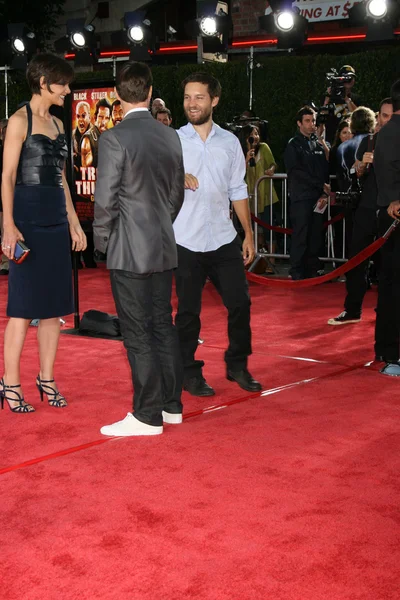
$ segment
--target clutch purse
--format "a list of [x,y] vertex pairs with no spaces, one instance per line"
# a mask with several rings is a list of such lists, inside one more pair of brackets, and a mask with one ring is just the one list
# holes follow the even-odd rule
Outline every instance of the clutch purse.
[[17,241],[15,248],[13,260],[16,264],[21,264],[27,257],[30,251],[30,249],[21,241]]

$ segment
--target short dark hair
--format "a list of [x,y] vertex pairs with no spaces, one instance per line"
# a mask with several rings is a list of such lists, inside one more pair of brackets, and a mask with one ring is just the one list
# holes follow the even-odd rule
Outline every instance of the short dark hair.
[[371,133],[375,130],[376,122],[375,114],[372,110],[366,107],[361,106],[356,109],[351,115],[350,124],[351,131],[355,135]]
[[312,115],[316,114],[316,112],[311,106],[305,105],[307,106],[304,106],[297,112],[296,117],[296,123],[301,122],[302,124],[303,116],[308,115]]
[[121,105],[121,101],[117,99],[113,101],[111,105],[111,110],[115,107],[113,106],[117,106]]
[[74,71],[72,66],[64,59],[50,53],[41,53],[34,56],[29,63],[26,72],[26,77],[28,85],[32,94],[41,94],[40,80],[43,76],[48,89],[51,93],[50,86],[53,84],[65,85],[70,83],[74,78]]
[[160,109],[156,111],[155,118],[157,118],[157,115],[160,114],[167,114],[167,115],[171,120],[172,118],[171,112],[168,108],[164,107],[166,108],[160,108]]
[[396,112],[400,110],[400,79],[399,79],[392,85],[391,92],[391,96],[393,103],[393,111]]
[[183,91],[188,83],[199,83],[207,85],[209,94],[212,99],[216,97],[220,98],[222,93],[222,88],[220,83],[218,79],[207,73],[203,72],[196,72],[191,74],[183,80],[182,85]]
[[379,110],[378,112],[380,113],[382,108],[384,104],[388,104],[393,105],[393,99],[391,97],[387,97],[382,100],[379,105]]
[[109,110],[110,116],[111,114],[111,106],[107,100],[106,98],[101,98],[96,104],[94,116],[97,117],[99,110],[101,107],[108,108]]
[[152,72],[147,64],[140,62],[133,62],[129,61],[121,68],[117,75],[116,82],[116,89],[121,99],[128,103],[135,104],[144,102],[147,100],[153,81]]

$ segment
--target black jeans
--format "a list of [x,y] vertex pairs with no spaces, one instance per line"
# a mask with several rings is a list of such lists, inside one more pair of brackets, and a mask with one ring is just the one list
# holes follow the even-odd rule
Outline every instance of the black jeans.
[[[384,356],[387,360],[396,361],[399,359],[400,343],[400,314],[399,310],[400,302],[400,230],[398,227],[391,235],[381,249],[381,262],[379,275],[377,312],[375,334],[375,354]],[[381,208],[379,212],[378,221],[378,231],[380,237],[384,234],[393,222],[393,220],[387,213],[387,208]]]
[[305,200],[292,202],[290,209],[290,214],[293,231],[291,242],[290,258],[291,268],[290,273],[294,279],[301,279],[316,276],[320,267],[319,254],[322,244],[324,232],[323,231],[323,225],[325,216],[314,212],[314,208],[317,200]]
[[[378,230],[377,223],[376,209],[368,208],[359,207],[354,214],[352,236],[350,248],[350,259],[374,242]],[[368,259],[347,273],[346,280],[346,286],[347,294],[344,305],[345,310],[352,316],[357,317],[361,315],[362,303],[366,292],[368,288],[368,278],[367,280],[369,259]]]
[[178,267],[175,272],[177,296],[179,301],[176,321],[184,369],[184,379],[201,375],[204,362],[199,360],[195,360],[195,353],[197,348],[201,325],[200,319],[202,291],[207,277],[209,277],[219,293],[228,312],[228,328],[229,346],[225,353],[225,361],[229,370],[236,371],[247,369],[247,358],[251,353],[250,300],[241,251],[241,242],[239,236],[230,243],[210,252],[194,252],[178,245]]
[[134,388],[133,408],[135,417],[146,424],[158,426],[162,424],[162,410],[172,413],[181,413],[182,369],[177,335],[172,320],[171,295],[172,287],[172,271],[142,275],[120,270],[111,270],[110,275],[113,294],[131,369]]

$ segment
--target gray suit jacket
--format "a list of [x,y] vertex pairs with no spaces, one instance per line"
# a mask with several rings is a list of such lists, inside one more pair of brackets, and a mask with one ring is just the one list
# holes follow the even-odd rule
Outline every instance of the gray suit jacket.
[[107,250],[107,265],[109,269],[119,269],[141,274],[166,271],[177,267],[177,250],[172,224],[182,205],[184,198],[184,171],[181,145],[177,132],[155,120],[148,111],[138,111],[130,114],[118,125],[102,134],[99,140],[98,167],[95,197],[93,230],[95,247],[104,254]]

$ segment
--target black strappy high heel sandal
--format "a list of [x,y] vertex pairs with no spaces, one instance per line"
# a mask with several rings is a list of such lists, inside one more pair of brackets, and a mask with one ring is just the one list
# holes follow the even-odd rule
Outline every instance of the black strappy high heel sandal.
[[[4,400],[6,400],[9,407],[12,412],[17,413],[28,413],[35,412],[35,408],[24,400],[24,399],[14,388],[21,388],[20,384],[16,385],[6,385],[3,379],[1,379],[0,384],[1,387],[0,392],[1,409],[5,408],[4,407]],[[11,406],[9,402],[18,402],[17,406]],[[7,392],[16,396],[15,398],[7,396]]]
[[43,403],[43,394],[45,393],[47,396],[49,405],[58,408],[62,408],[67,406],[67,402],[65,398],[61,395],[59,391],[55,391],[49,384],[56,382],[54,379],[50,380],[41,380],[40,375],[38,375],[36,381],[36,385],[38,389],[40,394],[41,400]]

